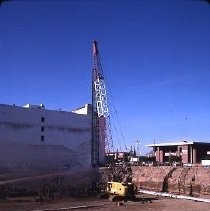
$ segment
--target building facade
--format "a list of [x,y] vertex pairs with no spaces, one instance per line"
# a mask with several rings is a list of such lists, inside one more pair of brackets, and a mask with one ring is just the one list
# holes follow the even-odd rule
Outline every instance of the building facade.
[[27,169],[34,170],[47,171],[71,169],[76,169],[74,168],[82,169],[91,167],[91,106],[88,104],[71,112],[56,110],[49,110],[45,108],[43,104],[39,105],[28,105],[22,107],[13,105],[8,105],[0,104],[0,165],[1,169],[25,169],[27,172]]
[[152,147],[156,160],[156,162],[161,163],[168,162],[170,157],[172,156],[180,158],[181,162],[184,164],[189,164],[187,163],[196,164],[201,163],[201,161],[207,154],[209,150],[210,152],[210,143],[206,142],[183,141],[179,142],[169,142],[165,143],[153,144],[145,145],[148,147]]

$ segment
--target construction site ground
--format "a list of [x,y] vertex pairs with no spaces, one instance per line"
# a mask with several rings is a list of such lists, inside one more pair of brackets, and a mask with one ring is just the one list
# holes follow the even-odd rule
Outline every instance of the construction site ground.
[[[32,198],[14,198],[0,201],[0,211],[42,211],[46,211],[81,210],[88,210],[97,211],[95,210],[101,211],[103,210],[108,211],[120,210],[122,211],[127,210],[138,211],[136,210],[165,211],[175,211],[179,210],[186,211],[195,211],[200,210],[205,211],[209,210],[210,203],[208,203],[185,200],[176,199],[162,198],[146,197],[147,199],[142,201],[140,200],[136,202],[130,201],[123,203],[116,202],[112,202],[107,199],[100,199],[96,197],[82,197],[78,198],[74,197],[63,198],[50,200],[46,200],[42,202],[37,202]],[[151,204],[150,200],[146,200],[151,198]]]

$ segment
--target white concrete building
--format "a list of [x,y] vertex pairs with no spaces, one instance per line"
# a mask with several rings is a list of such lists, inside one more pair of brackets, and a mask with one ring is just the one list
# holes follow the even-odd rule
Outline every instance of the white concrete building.
[[28,105],[22,107],[13,105],[8,105],[0,104],[0,168],[6,170],[11,169],[15,170],[24,169],[31,172],[38,170],[43,171],[51,171],[56,170],[60,171],[66,169],[83,169],[91,167],[91,106],[87,104],[84,106],[71,112],[56,110],[47,110],[42,103],[40,106],[26,104]]

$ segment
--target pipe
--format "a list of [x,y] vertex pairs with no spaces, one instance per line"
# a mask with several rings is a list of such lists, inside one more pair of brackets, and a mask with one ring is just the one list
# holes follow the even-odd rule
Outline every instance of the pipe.
[[198,202],[203,202],[210,203],[210,199],[200,198],[193,197],[181,195],[179,195],[168,193],[157,192],[153,191],[149,191],[141,189],[137,192],[142,193],[158,196],[161,196],[173,198],[179,199],[183,199],[192,200]]

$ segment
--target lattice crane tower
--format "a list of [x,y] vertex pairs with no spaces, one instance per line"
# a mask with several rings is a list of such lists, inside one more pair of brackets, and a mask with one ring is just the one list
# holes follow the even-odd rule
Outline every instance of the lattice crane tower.
[[96,41],[93,41],[93,60],[92,83],[92,104],[93,108],[92,117],[92,165],[94,166],[103,165],[105,162],[105,156],[107,152],[111,152],[113,149],[113,145],[111,131],[110,121],[110,117],[107,98],[107,91],[105,83],[101,61],[99,53],[98,45]]

